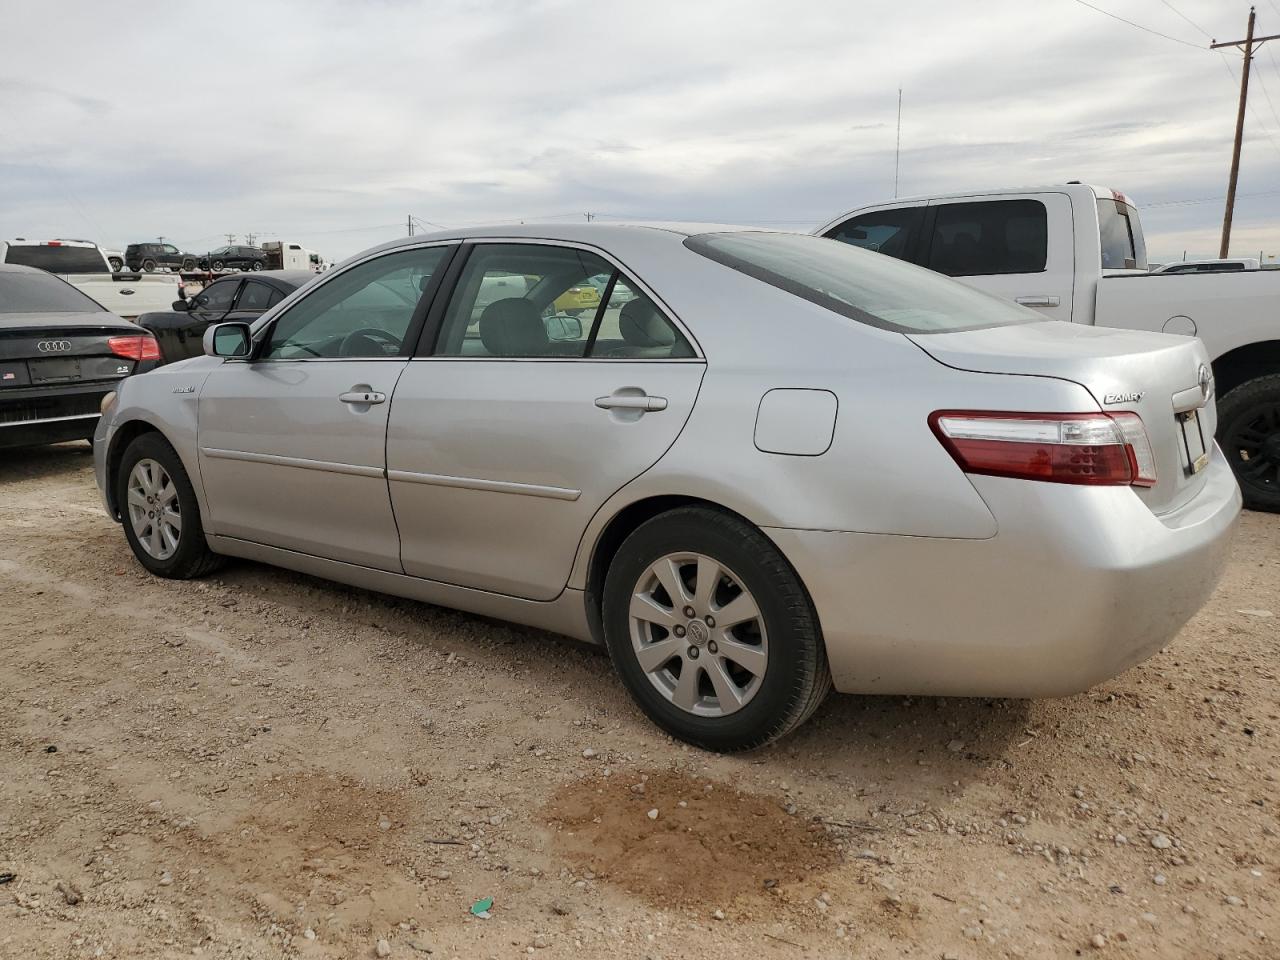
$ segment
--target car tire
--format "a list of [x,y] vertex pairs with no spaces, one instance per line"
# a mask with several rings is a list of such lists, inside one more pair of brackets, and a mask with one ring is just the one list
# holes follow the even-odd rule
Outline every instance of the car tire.
[[251,269],[256,272],[264,270],[264,264],[260,261],[253,261]]
[[[209,550],[203,530],[198,502],[188,475],[177,453],[159,433],[144,433],[132,441],[122,455],[116,478],[116,498],[127,540],[138,562],[154,575],[172,579],[190,579],[208,574],[223,564],[225,559]],[[161,518],[178,517],[179,525],[175,538],[171,522]],[[140,502],[136,494],[155,498],[154,502]],[[159,534],[152,516],[160,520]]]
[[156,268],[156,261],[149,259],[142,261],[141,266],[142,271],[148,273],[154,272]]
[[1218,401],[1218,441],[1240,484],[1245,507],[1257,511],[1280,512],[1280,373],[1254,379],[1235,387]]
[[[683,507],[661,514],[641,525],[626,538],[611,561],[605,579],[602,617],[606,643],[615,668],[634,700],[652,721],[671,735],[704,749],[727,752],[757,748],[785,735],[807,719],[831,690],[831,676],[816,611],[800,579],[776,546],[756,528],[733,515],[710,508]],[[724,619],[755,610],[753,618],[715,625],[716,612]],[[666,591],[666,582],[684,594],[679,599]],[[708,586],[698,590],[699,573]]]
[[113,273],[117,273],[122,271],[124,266],[123,262],[118,258],[113,257],[108,260],[110,268]]
[[127,264],[128,271],[134,273],[140,272],[140,266],[136,264]]
[[223,261],[219,260],[215,260],[211,262],[210,268],[214,272],[219,272],[223,270],[224,266]]
[[181,262],[180,269],[181,272],[194,272],[196,269],[196,262],[190,259],[186,259]]

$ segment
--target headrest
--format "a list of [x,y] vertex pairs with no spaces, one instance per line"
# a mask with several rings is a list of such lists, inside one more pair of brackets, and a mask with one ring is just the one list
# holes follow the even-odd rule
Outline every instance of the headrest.
[[540,313],[533,303],[523,298],[507,298],[490,303],[483,311],[479,324],[479,331],[483,345],[490,355],[506,357],[542,356],[547,354],[549,342]]
[[648,298],[639,297],[625,303],[619,314],[619,330],[625,342],[632,346],[648,348],[657,347],[671,347],[675,341],[675,335],[670,325]]

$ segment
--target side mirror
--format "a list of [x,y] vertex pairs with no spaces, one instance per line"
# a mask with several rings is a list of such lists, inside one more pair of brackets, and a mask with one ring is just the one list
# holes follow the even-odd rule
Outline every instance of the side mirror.
[[206,355],[220,357],[226,359],[246,359],[252,354],[252,343],[249,324],[235,321],[215,325],[205,330],[203,341],[203,350]]
[[544,325],[548,339],[553,342],[562,341],[578,340],[582,338],[582,324],[580,319],[566,314],[557,314],[544,318]]
[[172,301],[171,308],[174,312],[187,312],[190,308],[189,302],[183,299]]

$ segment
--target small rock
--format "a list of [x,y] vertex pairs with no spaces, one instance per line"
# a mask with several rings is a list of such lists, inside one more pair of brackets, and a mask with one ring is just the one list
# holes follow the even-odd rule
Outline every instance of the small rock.
[[1114,842],[1117,846],[1121,846],[1126,845],[1128,841],[1127,837],[1123,834],[1118,833],[1113,837]]
[[168,871],[164,871],[158,881],[160,886],[168,886],[173,884],[173,879],[171,873]]
[[722,909],[717,908],[712,915],[715,920],[719,920],[721,921],[725,919],[725,915]]
[[1158,886],[1164,886],[1167,882],[1167,878],[1162,874],[1156,874],[1153,878],[1153,883]]
[[442,869],[435,872],[433,875],[437,880],[447,880],[451,878],[451,871],[446,869]]
[[388,831],[392,828],[392,822],[385,818],[381,818],[378,822],[378,828],[382,831]]
[[1250,609],[1246,608],[1235,611],[1242,615],[1261,619],[1270,618],[1274,616],[1272,611],[1264,609]]
[[650,820],[657,820],[659,816],[659,811],[656,807],[648,811],[647,815]]
[[317,936],[316,932],[311,927],[307,927],[304,931],[303,935],[305,939],[310,940],[315,940]]
[[587,748],[582,751],[583,758],[587,759],[591,759],[597,756],[597,751],[592,748]]
[[376,944],[375,949],[376,956],[382,958],[389,957],[391,954],[391,948],[389,942],[385,939],[379,939]]
[[981,939],[983,935],[983,931],[981,926],[976,924],[964,928],[962,932],[965,937],[969,939],[976,940]]
[[947,748],[949,752],[956,753],[963,751],[966,745],[964,741],[957,739],[953,739],[948,743]]
[[548,939],[543,935],[539,934],[534,937],[531,944],[535,949],[546,949],[550,945]]
[[1224,901],[1227,905],[1239,907],[1244,905],[1244,901],[1240,897],[1233,895],[1228,895],[1224,897]]
[[60,879],[55,882],[55,889],[60,893],[67,904],[73,906],[81,902],[82,897],[79,891],[73,884]]
[[639,795],[644,795],[646,788],[644,782],[634,784],[630,787],[630,791],[634,794]]
[[1090,943],[1094,949],[1104,949],[1107,945],[1107,939],[1103,934],[1099,933],[1092,936]]
[[1172,847],[1172,840],[1166,835],[1162,833],[1156,833],[1151,838],[1150,843],[1153,848],[1163,850]]

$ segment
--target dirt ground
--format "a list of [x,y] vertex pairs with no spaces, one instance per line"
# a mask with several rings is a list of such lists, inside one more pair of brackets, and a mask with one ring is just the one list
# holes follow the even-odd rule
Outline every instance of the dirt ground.
[[[413,958],[548,958],[1027,957],[1280,957],[1280,703],[1280,516],[1245,515],[1228,574],[1211,602],[1162,655],[1083,696],[1046,702],[833,697],[798,734],[761,753],[719,758],[665,738],[634,709],[599,652],[533,631],[240,562],[203,582],[171,583],[146,575],[101,510],[84,444],[0,456],[0,957]],[[487,918],[470,911],[492,897]]]

